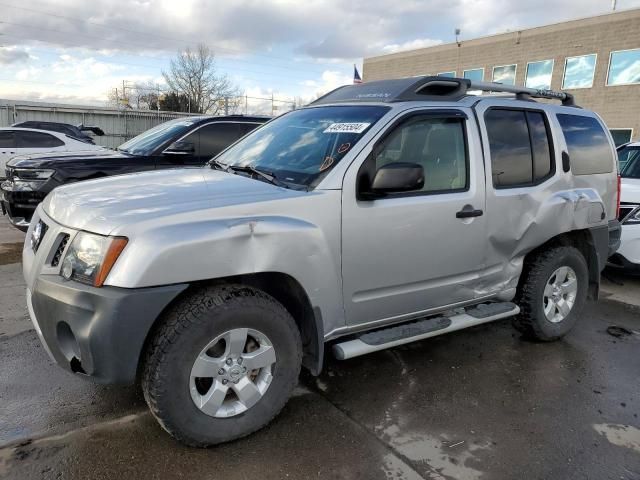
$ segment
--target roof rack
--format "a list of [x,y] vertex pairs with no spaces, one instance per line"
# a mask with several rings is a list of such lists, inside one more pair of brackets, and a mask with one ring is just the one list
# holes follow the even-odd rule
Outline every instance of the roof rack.
[[536,89],[511,85],[505,85],[500,83],[486,82],[480,82],[470,81],[469,90],[476,90],[494,92],[514,93],[518,99],[527,100],[531,98],[540,98],[556,100],[560,100],[564,106],[576,106],[573,95],[565,92],[542,89]]
[[489,82],[475,82],[468,79],[436,76],[422,76],[388,80],[374,81],[361,84],[342,86],[330,92],[311,103],[311,105],[346,102],[361,102],[372,101],[395,102],[416,100],[423,101],[427,100],[436,101],[457,101],[469,95],[469,91],[482,91],[510,93],[515,94],[517,99],[529,100],[533,98],[541,98],[559,100],[566,106],[575,106],[573,95],[568,93],[549,90],[528,88]]

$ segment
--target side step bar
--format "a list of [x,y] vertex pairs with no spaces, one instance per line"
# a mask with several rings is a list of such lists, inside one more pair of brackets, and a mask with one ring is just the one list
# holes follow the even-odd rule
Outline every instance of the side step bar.
[[461,313],[446,317],[431,317],[391,327],[362,334],[357,338],[338,343],[333,346],[333,351],[336,358],[343,360],[397,346],[428,338],[469,327],[520,314],[520,308],[514,304],[509,302],[480,304]]

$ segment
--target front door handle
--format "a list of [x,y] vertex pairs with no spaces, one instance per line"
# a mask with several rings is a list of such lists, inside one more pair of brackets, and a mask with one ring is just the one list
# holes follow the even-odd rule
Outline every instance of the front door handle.
[[471,205],[467,204],[461,210],[456,213],[456,218],[462,219],[467,218],[478,217],[483,215],[483,210],[477,209],[473,209],[475,208]]

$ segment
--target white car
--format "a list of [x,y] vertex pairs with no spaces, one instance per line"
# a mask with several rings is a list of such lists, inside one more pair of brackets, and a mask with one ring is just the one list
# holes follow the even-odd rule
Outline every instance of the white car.
[[621,201],[619,219],[622,224],[622,230],[621,245],[616,254],[610,259],[610,263],[616,266],[635,271],[640,272],[640,141],[624,145],[618,148],[618,153],[621,175]]
[[0,128],[0,181],[7,177],[5,171],[7,162],[13,157],[24,154],[72,151],[101,150],[103,147],[87,143],[73,138],[65,134],[49,131],[25,128],[9,127]]

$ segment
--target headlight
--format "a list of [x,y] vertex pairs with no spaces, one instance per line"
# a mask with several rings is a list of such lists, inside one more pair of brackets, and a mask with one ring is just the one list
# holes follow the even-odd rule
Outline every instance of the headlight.
[[109,237],[81,232],[76,235],[63,260],[61,270],[62,277],[68,280],[74,280],[97,287],[102,286],[115,262],[128,242],[127,237]]
[[15,180],[23,180],[27,181],[36,180],[45,180],[49,178],[54,174],[55,170],[45,169],[13,169],[12,175]]
[[639,207],[630,215],[624,220],[623,224],[627,225],[628,224],[640,224],[640,207]]

